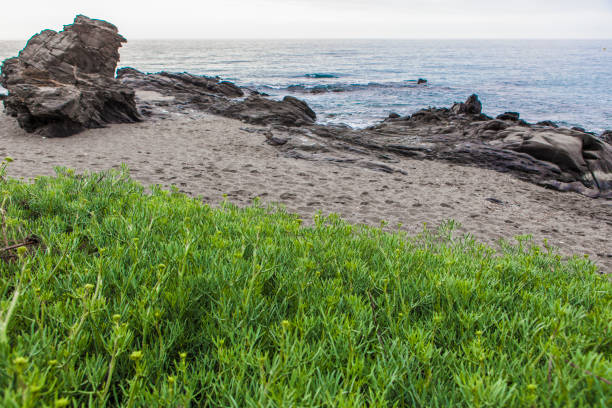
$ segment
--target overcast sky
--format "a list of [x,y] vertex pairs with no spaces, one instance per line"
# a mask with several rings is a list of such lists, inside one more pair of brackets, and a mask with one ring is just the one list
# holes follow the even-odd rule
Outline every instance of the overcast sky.
[[2,6],[2,20],[0,24],[0,39],[25,39],[45,28],[58,29],[71,22],[76,14],[107,20],[118,26],[120,31],[127,39],[218,38],[612,38],[612,0],[331,0],[178,0],[161,2],[125,0],[44,0],[18,1],[6,0]]

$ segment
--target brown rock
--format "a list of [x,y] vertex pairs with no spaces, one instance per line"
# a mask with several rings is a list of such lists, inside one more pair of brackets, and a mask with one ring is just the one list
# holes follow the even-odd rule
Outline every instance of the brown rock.
[[102,127],[109,123],[135,122],[139,120],[134,99],[134,91],[114,79],[114,73],[119,57],[118,49],[125,40],[118,32],[116,27],[109,23],[79,15],[75,19],[73,24],[64,26],[64,31],[45,30],[31,38],[17,57],[4,60],[1,70],[0,84],[10,92],[3,102],[8,114],[17,118],[20,126],[30,133],[36,131],[46,136],[67,136],[88,128]]

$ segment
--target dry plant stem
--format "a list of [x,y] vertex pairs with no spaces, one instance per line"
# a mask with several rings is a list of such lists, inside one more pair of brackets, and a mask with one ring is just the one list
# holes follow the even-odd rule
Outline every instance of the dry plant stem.
[[2,248],[0,248],[0,251],[8,251],[14,249],[15,249],[26,246],[34,245],[35,243],[36,242],[29,241],[27,242],[20,243],[18,244],[12,245]]
[[0,207],[0,213],[2,217],[2,232],[5,245],[6,246],[8,247],[9,245],[7,234],[6,225],[6,211],[4,210],[4,206],[6,201],[6,197],[5,199]]
[[612,382],[591,372],[588,370],[583,369],[579,367],[569,360],[566,360],[567,363],[575,369],[583,371],[585,374],[590,375],[605,383],[612,386]]

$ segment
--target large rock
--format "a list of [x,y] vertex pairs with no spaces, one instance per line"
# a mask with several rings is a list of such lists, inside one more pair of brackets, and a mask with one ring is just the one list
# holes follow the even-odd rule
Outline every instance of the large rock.
[[473,93],[466,101],[465,103],[457,103],[452,106],[451,112],[455,114],[467,114],[476,115],[481,114],[482,110],[482,105],[477,95]]
[[[318,150],[327,152],[323,155],[319,153],[308,156],[309,160],[340,160],[361,163],[378,160],[383,157],[392,162],[401,158],[442,160],[463,165],[476,166],[514,175],[518,178],[546,187],[562,191],[572,191],[591,197],[612,198],[612,147],[601,138],[578,130],[557,128],[540,125],[531,125],[519,119],[516,113],[508,113],[500,119],[493,119],[483,114],[477,97],[473,95],[465,103],[457,104],[452,108],[432,108],[419,111],[411,116],[388,119],[372,127],[360,130],[330,126],[312,126],[302,132],[300,138],[312,139],[323,146]],[[289,140],[278,149],[286,150],[289,157],[305,157],[304,151],[294,152],[296,144]]]
[[45,30],[31,38],[17,57],[4,60],[1,70],[0,84],[9,91],[4,103],[7,113],[17,118],[20,126],[29,132],[38,132],[49,137],[70,135],[88,128],[98,128],[110,123],[137,122],[139,118],[134,98],[134,91],[113,78],[119,57],[118,50],[125,41],[113,24],[79,15],[75,19],[73,24],[64,26],[64,31]]
[[264,125],[272,124],[293,127],[313,124],[316,119],[316,115],[305,102],[291,96],[287,96],[281,101],[272,100],[258,95],[252,95],[244,100],[232,105],[226,109],[214,110],[217,113],[244,121],[248,123]]
[[[155,105],[162,105],[166,110],[179,111],[198,110],[241,120],[252,124],[269,125],[279,125],[293,127],[315,124],[316,116],[315,112],[303,101],[287,95],[283,100],[279,101],[267,98],[256,92],[238,87],[230,82],[222,81],[218,78],[194,75],[187,73],[173,73],[163,72],[147,74],[131,68],[120,68],[117,73],[117,77],[123,84],[136,90],[137,96],[143,103],[143,108],[147,110],[153,109]],[[154,93],[169,99],[146,100],[145,93]],[[138,97],[143,94],[143,98]]]

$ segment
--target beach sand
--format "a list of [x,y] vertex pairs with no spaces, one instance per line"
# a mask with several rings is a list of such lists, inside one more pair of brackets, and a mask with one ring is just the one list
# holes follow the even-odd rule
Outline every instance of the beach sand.
[[479,240],[494,245],[499,239],[530,234],[539,245],[546,238],[551,245],[558,247],[563,255],[588,254],[600,267],[601,272],[612,273],[612,202],[587,198],[576,194],[548,190],[493,171],[432,161],[404,160],[395,166],[408,172],[390,174],[342,163],[315,162],[285,157],[278,149],[265,143],[265,136],[252,130],[259,128],[235,120],[209,115],[176,115],[164,120],[151,120],[135,124],[113,125],[103,129],[89,130],[69,138],[45,139],[21,130],[13,118],[0,113],[0,156],[11,156],[15,161],[8,167],[8,176],[27,179],[40,175],[54,175],[54,166],[65,166],[80,171],[97,171],[120,167],[121,163],[127,164],[133,178],[144,184],[174,185],[187,194],[203,197],[204,201],[214,205],[225,199],[240,205],[248,205],[257,196],[264,203],[281,203],[291,212],[298,213],[307,223],[320,209],[323,214],[337,213],[350,222],[378,226],[384,219],[392,229],[399,224],[410,233],[418,233],[426,222],[432,228],[451,218],[462,224],[460,232],[473,234]]

